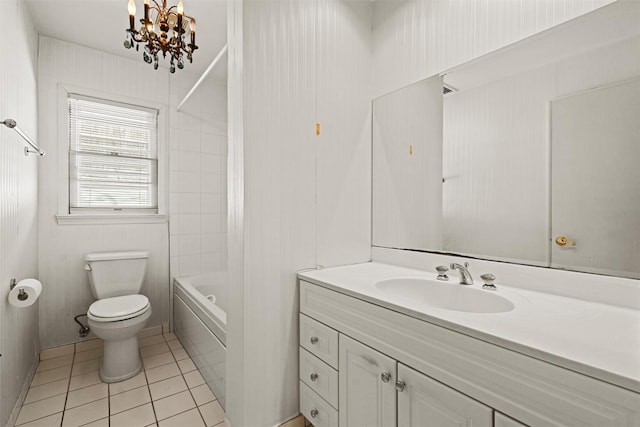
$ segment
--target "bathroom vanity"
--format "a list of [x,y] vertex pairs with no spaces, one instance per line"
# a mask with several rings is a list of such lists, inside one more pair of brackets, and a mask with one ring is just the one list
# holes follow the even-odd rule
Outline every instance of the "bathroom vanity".
[[[481,283],[462,287],[454,277],[448,282],[436,281],[433,273],[377,263],[367,263],[300,273],[300,412],[317,427],[396,426],[438,427],[468,425],[485,427],[546,426],[640,426],[640,313],[634,310],[499,285],[496,291],[483,290]],[[425,299],[420,296],[421,285],[428,292],[443,292]],[[474,308],[474,301],[483,299],[482,294],[494,295]],[[459,293],[447,301],[447,292]],[[451,300],[468,302],[451,304]]]

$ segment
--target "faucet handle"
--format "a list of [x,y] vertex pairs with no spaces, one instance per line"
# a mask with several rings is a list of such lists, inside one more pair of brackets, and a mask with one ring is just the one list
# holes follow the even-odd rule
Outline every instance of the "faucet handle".
[[[451,269],[455,269],[457,265],[461,265],[457,263],[451,263],[450,266]],[[463,266],[466,268],[470,267],[468,262],[464,262]]]
[[496,278],[493,274],[488,273],[480,275],[481,279],[485,282],[482,287],[484,289],[492,290],[496,290],[497,289],[495,285],[494,286],[494,282]]
[[436,267],[436,269],[438,273],[437,278],[436,276],[437,280],[448,281],[449,279],[447,272],[450,269],[444,265],[440,265]]

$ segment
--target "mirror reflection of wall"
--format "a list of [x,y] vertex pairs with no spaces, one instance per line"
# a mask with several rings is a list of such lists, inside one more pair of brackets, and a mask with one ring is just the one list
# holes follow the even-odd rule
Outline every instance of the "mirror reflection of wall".
[[444,97],[443,175],[445,179],[443,186],[443,250],[447,251],[545,263],[548,259],[548,185],[547,103],[553,89],[552,78],[538,68],[522,74],[468,89],[463,88]]
[[[377,246],[428,250],[442,247],[442,91],[443,83],[440,75],[421,81],[376,100],[373,106],[373,170],[377,171],[373,175],[373,225],[372,242]],[[413,125],[406,126],[407,121]]]
[[[637,23],[639,4],[620,2],[563,25],[443,74],[445,85],[455,90],[443,96],[442,207],[442,244],[425,248],[420,239],[376,241],[377,217],[389,210],[374,204],[374,245],[454,253],[528,264],[640,278],[640,253],[637,247],[640,240],[640,176],[635,171],[640,152],[640,124],[640,120],[628,121],[640,103],[640,84],[631,82],[625,89],[628,97],[619,96],[605,108],[612,120],[598,128],[610,136],[590,131],[601,141],[572,141],[571,149],[580,151],[581,156],[574,156],[569,170],[557,165],[558,144],[567,145],[552,134],[552,105],[570,103],[566,99],[577,99],[576,104],[584,104],[583,93],[620,84],[640,75],[640,29]],[[598,182],[586,184],[578,172],[564,173],[561,185],[558,171],[574,170],[584,162],[598,166]],[[614,198],[595,197],[593,193],[624,187],[629,195],[625,204],[616,203]],[[577,123],[593,121],[577,115],[578,108],[569,109],[561,120]],[[615,161],[603,162],[601,158],[588,160],[585,156],[601,157],[605,152],[616,153]],[[378,151],[389,141],[377,141],[374,131],[374,159],[383,155]],[[403,122],[388,127],[419,127],[425,125],[408,122],[406,115]],[[381,103],[401,90],[374,100],[374,112]],[[379,170],[374,165],[374,199],[377,190]],[[568,127],[559,125],[560,115],[554,118],[554,132]],[[570,244],[555,244],[556,237],[565,237]],[[627,131],[612,132],[611,127],[627,126]],[[584,143],[597,148],[580,150]]]
[[[563,264],[549,258],[553,242],[550,233],[550,168],[550,107],[552,100],[630,78],[637,73],[637,62],[624,59],[638,57],[639,37],[634,37],[569,57],[498,80],[472,87],[458,87],[459,91],[444,96],[443,172],[445,179],[443,190],[443,251],[478,255],[507,260],[522,260],[534,265]],[[606,142],[610,150],[626,151],[616,145],[625,143],[611,138]],[[618,103],[612,115],[628,111],[631,106]],[[445,82],[455,82],[455,72],[445,78]],[[558,230],[558,234],[571,234],[569,230]],[[593,213],[584,211],[581,215],[588,216]],[[572,182],[577,192],[579,183]],[[617,175],[616,171],[612,170],[610,176]],[[581,265],[567,260],[570,265]],[[582,186],[581,191],[589,191]]]

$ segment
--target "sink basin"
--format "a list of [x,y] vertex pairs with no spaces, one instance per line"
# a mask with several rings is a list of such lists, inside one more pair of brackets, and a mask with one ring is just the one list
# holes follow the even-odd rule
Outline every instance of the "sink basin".
[[443,309],[462,312],[479,313],[495,313],[508,312],[514,309],[514,304],[509,300],[490,291],[470,287],[451,282],[440,282],[432,280],[417,278],[395,278],[377,282],[375,286],[382,292],[404,299]]

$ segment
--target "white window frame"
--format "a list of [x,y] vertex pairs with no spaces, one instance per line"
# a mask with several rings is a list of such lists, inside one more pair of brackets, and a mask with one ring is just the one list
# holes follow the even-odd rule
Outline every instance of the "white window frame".
[[[58,131],[57,135],[58,175],[58,206],[57,223],[61,225],[86,224],[125,224],[148,223],[166,223],[168,219],[168,177],[169,171],[167,135],[167,106],[157,102],[129,97],[61,84],[58,84]],[[71,94],[103,100],[107,103],[129,104],[135,107],[158,110],[158,118],[157,179],[158,189],[157,199],[158,207],[157,213],[144,212],[136,213],[129,210],[106,212],[102,211],[75,213],[70,213],[69,187],[70,183],[69,168],[69,114],[68,99]]]

